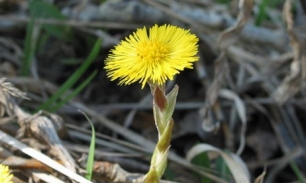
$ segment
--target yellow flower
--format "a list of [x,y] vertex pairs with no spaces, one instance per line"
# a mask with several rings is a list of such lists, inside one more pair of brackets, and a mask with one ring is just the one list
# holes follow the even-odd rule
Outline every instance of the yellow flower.
[[12,183],[12,182],[11,180],[13,176],[14,175],[10,174],[8,166],[7,166],[0,164],[0,183]]
[[168,79],[173,80],[174,75],[187,68],[192,69],[192,63],[198,60],[197,54],[198,48],[197,41],[198,43],[198,38],[187,30],[171,25],[165,25],[161,26],[155,25],[147,32],[146,28],[139,29],[116,46],[111,52],[106,60],[105,68],[107,72],[107,76],[111,78],[111,80],[119,79],[120,80],[119,84],[124,84],[128,85],[137,81],[142,82],[142,89],[148,81],[155,84],[162,85]]

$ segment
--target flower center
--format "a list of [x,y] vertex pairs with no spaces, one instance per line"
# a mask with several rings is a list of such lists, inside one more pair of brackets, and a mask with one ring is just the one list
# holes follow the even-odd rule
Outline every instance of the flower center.
[[139,59],[144,61],[147,62],[159,63],[163,61],[167,56],[169,52],[168,46],[164,43],[160,41],[156,40],[149,40],[151,41],[146,41],[141,43],[137,51],[138,51],[138,57]]

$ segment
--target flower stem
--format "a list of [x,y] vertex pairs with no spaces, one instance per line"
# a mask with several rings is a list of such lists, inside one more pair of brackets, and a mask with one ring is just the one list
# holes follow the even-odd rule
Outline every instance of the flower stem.
[[174,109],[176,101],[176,97],[178,92],[178,88],[176,85],[174,88],[168,95],[165,95],[164,87],[162,87],[155,85],[151,85],[151,91],[153,95],[153,108],[155,123],[158,133],[158,141],[152,156],[151,163],[149,171],[144,178],[144,183],[158,183],[162,176],[166,168],[167,164],[167,158],[170,147],[171,136],[172,134],[172,130],[174,123],[172,116]]

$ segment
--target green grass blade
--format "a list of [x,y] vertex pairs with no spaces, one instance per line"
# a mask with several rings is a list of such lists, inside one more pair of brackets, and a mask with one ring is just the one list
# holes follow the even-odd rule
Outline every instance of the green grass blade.
[[[48,18],[60,20],[65,20],[66,18],[65,16],[61,14],[60,10],[55,6],[52,4],[47,2],[34,0],[29,3],[29,7],[30,11],[32,17],[41,18]],[[50,34],[62,40],[71,41],[72,39],[72,34],[71,29],[69,26],[61,25],[55,25],[43,24],[43,28]]]
[[44,46],[45,45],[46,45],[48,40],[50,36],[51,35],[47,32],[42,32],[37,43],[36,50],[37,53],[41,52],[42,50],[43,52]]
[[88,68],[93,61],[94,61],[98,54],[100,50],[101,46],[101,41],[102,40],[98,39],[95,44],[89,55],[84,62],[64,84],[60,87],[56,93],[43,104],[39,107],[39,109],[46,110],[50,110],[56,101],[61,98],[64,93],[65,93],[72,87]]
[[176,180],[175,179],[178,175],[172,170],[168,167],[166,167],[164,174],[164,176],[167,180],[172,181]]
[[97,73],[96,69],[90,76],[75,89],[68,95],[64,97],[65,98],[58,103],[51,109],[48,111],[53,112],[57,110],[61,107],[66,103],[69,101],[82,91],[92,80],[96,75]]
[[226,163],[222,157],[218,157],[216,160],[216,171],[221,174],[221,176],[220,174],[221,178],[225,180],[230,182],[231,180],[231,173]]
[[[208,156],[208,153],[206,152],[202,152],[204,153],[200,153],[200,154],[193,158],[191,162],[196,165],[200,165],[199,166],[204,168],[207,169],[211,169],[210,160]],[[200,178],[200,182],[203,183],[212,183],[212,182],[209,178],[201,176]]]
[[259,6],[259,11],[256,17],[255,18],[255,25],[257,26],[261,26],[263,21],[267,18],[266,8],[268,4],[266,3],[269,1],[265,0],[261,0],[261,2]]
[[91,180],[92,176],[94,160],[95,150],[95,139],[96,141],[95,135],[95,131],[94,126],[92,122],[87,115],[83,112],[82,112],[83,114],[86,118],[90,124],[92,129],[91,143],[90,144],[88,157],[87,162],[86,169],[87,173],[85,177],[86,179]]
[[53,18],[54,18],[62,20],[66,19],[64,15],[60,12],[57,7],[49,3],[44,1],[34,0],[29,3],[29,8],[32,16],[38,17]]
[[292,162],[291,161],[290,166],[297,177],[300,183],[305,183],[306,181],[305,176],[304,178],[303,174],[300,170],[298,166],[297,166],[295,162]]
[[25,45],[24,52],[24,57],[23,61],[21,65],[21,75],[24,76],[29,76],[30,74],[30,70],[33,58],[35,51],[35,44],[32,40],[35,17],[34,19],[33,16],[27,26],[26,33]]
[[223,4],[227,4],[231,2],[231,0],[217,0],[217,3]]

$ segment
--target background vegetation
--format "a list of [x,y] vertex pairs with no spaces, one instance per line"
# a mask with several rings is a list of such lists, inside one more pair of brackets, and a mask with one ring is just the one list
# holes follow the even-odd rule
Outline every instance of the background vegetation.
[[[151,95],[148,87],[140,91],[140,85],[118,86],[116,82],[109,81],[103,68],[105,59],[110,49],[138,28],[158,24],[171,24],[189,29],[199,37],[199,60],[194,66],[194,70],[185,70],[167,84],[170,89],[177,83],[180,89],[174,118],[175,122],[168,165],[163,182],[205,183],[218,182],[231,182],[244,183],[238,176],[243,175],[248,177],[250,182],[305,182],[306,162],[305,116],[306,36],[306,5],[304,0],[240,0],[178,0],[174,1],[146,0],[110,0],[106,1],[88,0],[76,1],[38,0],[27,1],[19,0],[2,0],[0,4],[0,115],[0,163],[8,165],[14,175],[13,182],[71,182],[73,179],[82,183],[84,177],[94,182],[130,182],[140,179],[147,172],[157,133],[153,123]],[[43,164],[50,161],[45,158],[51,158],[77,174],[66,177],[66,169],[59,169],[56,164]],[[35,149],[48,156],[42,157],[26,148]],[[15,145],[21,142],[26,146]]]

